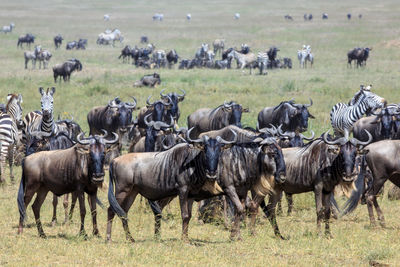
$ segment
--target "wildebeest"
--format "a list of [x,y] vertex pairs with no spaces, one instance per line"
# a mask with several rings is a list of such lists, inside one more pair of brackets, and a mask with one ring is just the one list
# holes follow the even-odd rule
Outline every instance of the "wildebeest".
[[49,191],[57,195],[61,195],[73,192],[78,190],[81,218],[80,234],[86,236],[84,225],[86,210],[84,203],[84,191],[88,194],[91,200],[90,205],[93,222],[93,235],[99,235],[98,231],[96,217],[96,202],[97,190],[104,180],[104,160],[107,149],[107,145],[115,144],[118,140],[118,135],[114,134],[114,139],[110,140],[106,140],[102,135],[89,136],[88,138],[83,138],[83,132],[77,139],[78,143],[69,149],[39,152],[25,158],[22,167],[22,176],[17,198],[20,215],[18,234],[22,234],[24,221],[26,216],[26,208],[36,192],[37,195],[34,203],[32,206],[38,231],[40,237],[46,238],[40,219],[40,209]]
[[166,55],[166,58],[168,63],[168,67],[170,68],[179,61],[178,60],[179,57],[175,49],[170,50]]
[[298,130],[302,132],[307,130],[308,126],[308,119],[315,117],[309,113],[308,108],[313,104],[310,98],[310,104],[295,104],[293,100],[280,102],[280,104],[274,107],[267,107],[263,109],[259,112],[258,117],[257,129],[268,127],[271,125],[278,127],[282,124],[282,131],[294,131]]
[[366,62],[369,56],[369,52],[373,49],[371,48],[363,48],[357,47],[347,53],[348,61],[348,67],[350,66],[351,68],[351,64],[353,60],[356,60],[357,62],[356,66],[359,67],[366,66]]
[[36,56],[36,60],[39,61],[39,68],[40,70],[41,66],[43,62],[43,69],[46,69],[48,65],[49,61],[50,60],[52,56],[51,52],[45,49],[41,49],[39,53]]
[[225,40],[223,39],[216,39],[215,41],[214,39],[213,45],[213,49],[215,54],[216,54],[219,52],[221,55],[225,47]]
[[370,116],[359,119],[353,126],[353,136],[358,139],[362,140],[366,139],[366,135],[364,130],[367,130],[373,137],[373,142],[374,142],[386,139],[392,139],[397,131],[395,123],[396,119],[395,116],[400,114],[400,110],[394,111],[385,106],[379,113],[375,113],[374,116]]
[[164,14],[159,13],[155,13],[152,17],[153,21],[162,21],[164,17]]
[[235,13],[234,16],[234,17],[237,21],[240,17],[240,14],[239,13]]
[[146,36],[141,36],[140,41],[140,43],[148,43],[148,37]]
[[347,15],[347,19],[350,20],[352,15],[350,14],[352,13],[348,13]]
[[77,42],[75,41],[71,41],[73,42],[68,42],[66,45],[66,50],[72,50],[72,49],[77,47]]
[[109,21],[110,19],[110,15],[109,14],[105,14],[103,17],[104,22],[105,21]]
[[180,116],[180,111],[178,105],[178,103],[183,101],[185,97],[186,93],[182,88],[181,91],[184,94],[179,94],[175,92],[167,93],[169,94],[164,94],[165,89],[163,89],[160,93],[161,99],[166,100],[170,103],[170,107],[168,108],[166,113],[166,117],[172,116],[175,125],[177,124]]
[[207,108],[202,108],[197,110],[188,116],[187,121],[188,128],[194,128],[192,131],[192,138],[196,138],[199,134],[203,132],[207,132],[213,130],[217,130],[232,124],[241,127],[241,120],[242,112],[249,112],[249,108],[242,108],[242,105],[236,103],[232,101],[230,102],[225,102],[221,105],[213,109]]
[[54,81],[56,84],[58,76],[60,76],[60,83],[61,81],[61,75],[63,78],[64,82],[66,82],[70,80],[70,76],[73,71],[80,71],[82,70],[82,66],[81,62],[77,59],[74,58],[67,61],[61,64],[57,64],[53,67],[53,71]]
[[151,113],[152,115],[151,120],[156,121],[161,121],[169,123],[170,117],[167,113],[170,108],[171,108],[172,102],[171,98],[167,95],[166,97],[162,97],[162,99],[160,100],[154,101],[152,104],[150,101],[151,96],[148,97],[146,101],[146,107],[141,108],[137,117],[137,125],[141,132],[142,133],[147,127],[144,121],[144,117]]
[[323,13],[322,16],[323,21],[324,20],[328,19],[328,14],[327,13]]
[[61,46],[63,39],[63,38],[59,33],[58,35],[54,37],[54,42],[56,50],[57,49]]
[[[192,140],[188,139],[191,144],[179,144],[164,152],[134,153],[124,155],[113,160],[110,166],[110,181],[108,197],[110,204],[108,211],[107,240],[111,242],[111,234],[112,220],[116,213],[121,218],[127,239],[134,242],[134,240],[130,233],[128,226],[127,214],[138,193],[150,200],[155,201],[178,196],[180,201],[182,220],[182,239],[188,242],[188,226],[191,216],[193,200],[199,200],[223,193],[216,182],[219,156],[224,147],[229,146],[237,140],[226,141],[219,137],[215,139],[206,136],[201,139]],[[161,214],[155,214],[155,234],[160,235]],[[114,192],[114,179],[115,181],[115,195]],[[127,194],[124,192],[131,192]]]
[[29,33],[25,34],[27,35],[20,36],[18,39],[17,46],[18,47],[20,46],[22,49],[22,44],[25,43],[27,43],[29,48],[30,48],[31,43],[34,43],[35,36]]
[[[349,140],[348,136],[329,141],[327,131],[322,138],[318,138],[301,148],[289,148],[283,149],[283,153],[286,166],[286,178],[285,183],[274,187],[267,206],[262,202],[263,209],[272,224],[276,224],[275,210],[276,203],[279,200],[281,191],[293,194],[314,191],[316,204],[317,222],[317,231],[321,232],[321,221],[324,220],[325,224],[325,233],[329,238],[330,234],[329,218],[330,220],[331,195],[336,185],[341,181],[348,182],[352,182],[355,177],[355,165],[356,155],[368,153],[366,149],[362,149],[372,141],[372,137],[370,134],[367,141],[363,142],[357,139],[353,138]],[[277,225],[276,225],[275,234],[281,236]]]
[[[129,63],[130,58],[132,55],[132,50],[130,45],[126,45],[121,51],[121,53],[119,57],[118,58],[119,60],[122,56],[123,62],[127,62],[126,61]],[[127,60],[126,59],[127,57]]]
[[11,33],[13,29],[15,26],[15,24],[14,23],[10,23],[10,25],[4,26],[2,27],[2,31],[4,34]]
[[135,87],[140,87],[144,86],[155,87],[161,83],[161,79],[159,74],[157,73],[152,73],[154,74],[145,75],[138,81],[137,81],[132,85]]
[[76,143],[77,137],[82,131],[80,125],[75,121],[74,121],[73,117],[70,119],[65,119],[57,118],[59,119],[55,122],[57,126],[58,130],[58,131],[67,133],[68,137]]
[[287,14],[287,15],[284,16],[285,20],[288,20],[293,21],[293,17]]
[[229,65],[229,63],[228,59],[224,59],[226,60],[215,60],[214,64],[214,68],[217,69],[227,69]]
[[25,51],[24,53],[25,65],[25,69],[27,69],[27,65],[29,61],[29,59],[32,63],[32,69],[35,69],[36,65],[36,63],[37,57],[41,50],[41,47],[39,46],[35,46],[35,50],[33,51]]
[[186,16],[187,21],[190,21],[192,16],[191,15],[189,12]]

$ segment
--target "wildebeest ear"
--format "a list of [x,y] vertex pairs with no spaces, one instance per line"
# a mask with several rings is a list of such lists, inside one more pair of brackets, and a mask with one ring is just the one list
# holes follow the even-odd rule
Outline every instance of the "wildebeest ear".
[[314,119],[316,118],[310,113],[309,114],[309,118]]
[[85,148],[84,146],[76,146],[75,149],[78,153],[83,154],[89,154],[90,152],[89,148]]
[[43,87],[39,87],[39,92],[42,96],[44,94],[44,90]]
[[244,112],[250,112],[249,109],[250,108],[245,108],[241,111]]
[[364,155],[368,153],[369,153],[369,149],[359,149],[357,152],[358,155]]

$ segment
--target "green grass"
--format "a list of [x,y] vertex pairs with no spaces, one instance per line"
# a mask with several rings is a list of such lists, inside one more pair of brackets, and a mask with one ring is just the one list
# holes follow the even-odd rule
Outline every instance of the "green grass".
[[[398,63],[400,59],[399,16],[400,6],[396,0],[374,1],[321,1],[315,0],[251,1],[172,1],[107,1],[45,0],[33,3],[25,0],[3,2],[0,12],[0,24],[7,25],[12,21],[17,25],[12,34],[0,34],[0,103],[9,92],[22,93],[24,114],[40,108],[38,88],[56,86],[55,101],[55,115],[72,115],[87,132],[86,115],[92,107],[102,105],[117,96],[128,102],[130,96],[135,96],[143,107],[149,94],[155,100],[163,87],[169,91],[186,90],[187,95],[182,103],[180,124],[184,126],[188,115],[199,107],[216,107],[225,101],[234,100],[250,108],[250,112],[243,114],[243,124],[255,127],[258,112],[264,107],[294,98],[299,103],[308,103],[310,96],[315,104],[309,110],[317,118],[309,123],[317,135],[330,128],[329,111],[335,103],[348,101],[362,84],[373,84],[373,90],[391,103],[400,103]],[[153,216],[139,197],[130,211],[130,226],[137,243],[133,245],[125,242],[120,220],[115,218],[112,244],[105,244],[106,211],[100,210],[98,216],[99,226],[103,238],[84,241],[77,237],[79,212],[76,208],[73,224],[53,227],[47,225],[51,218],[51,196],[47,199],[42,208],[42,219],[49,239],[39,240],[35,226],[26,228],[22,236],[16,236],[19,215],[16,203],[18,184],[10,184],[8,179],[7,185],[1,188],[0,223],[0,265],[20,266],[25,265],[158,265],[287,266],[291,265],[316,266],[368,265],[371,260],[400,266],[399,242],[400,224],[397,217],[400,211],[398,203],[384,200],[380,202],[386,217],[388,229],[370,229],[366,208],[361,205],[353,215],[332,223],[334,239],[328,240],[315,234],[316,226],[314,199],[312,193],[295,196],[295,214],[290,217],[282,216],[278,218],[282,233],[290,238],[287,242],[275,239],[269,223],[260,215],[257,224],[258,235],[252,238],[243,227],[243,242],[229,242],[229,233],[219,225],[201,225],[193,217],[189,230],[191,245],[180,242],[181,222],[178,201],[172,203],[169,211],[172,215],[163,223],[161,242],[153,239]],[[181,58],[191,58],[202,42],[212,43],[215,38],[225,38],[227,47],[240,47],[241,42],[249,44],[254,52],[263,51],[274,45],[280,48],[279,56],[293,58],[293,70],[272,70],[265,76],[253,75],[236,70],[155,70],[161,74],[162,84],[157,88],[133,88],[133,82],[154,70],[137,69],[116,59],[125,44],[137,45],[141,35],[145,35],[160,49],[176,49]],[[37,36],[36,43],[53,52],[50,67],[74,56],[83,62],[83,71],[72,74],[70,83],[53,83],[52,70],[24,70],[23,49],[16,49],[17,37],[30,31]],[[346,52],[356,46],[373,47],[366,69],[349,69],[346,65]],[[124,44],[113,47],[101,47],[94,44],[98,34],[109,28],[119,27],[125,37]],[[315,57],[314,67],[310,69],[299,69],[296,52],[304,44],[310,44]],[[90,41],[86,51],[65,51],[65,43],[85,37]],[[61,49],[54,50],[53,37],[60,32],[65,39]],[[165,20],[161,23],[152,21],[151,16],[157,12],[165,13]],[[314,22],[303,22],[303,13],[314,13]],[[34,225],[33,213],[28,207],[28,225]],[[294,22],[286,22],[283,17],[286,13],[294,16]],[[100,191],[99,198],[107,204],[106,191]],[[329,19],[323,22],[320,17],[323,12],[329,13]],[[112,15],[110,23],[102,20],[105,13]],[[89,234],[92,222],[87,215],[86,225]],[[238,11],[241,15],[240,20],[235,21],[232,15]],[[192,13],[192,21],[186,22],[186,13]],[[17,166],[16,175],[18,181],[22,171]],[[348,11],[354,15],[350,22],[346,17]],[[61,222],[62,205],[58,207]],[[364,14],[361,20],[356,17],[360,13]]]

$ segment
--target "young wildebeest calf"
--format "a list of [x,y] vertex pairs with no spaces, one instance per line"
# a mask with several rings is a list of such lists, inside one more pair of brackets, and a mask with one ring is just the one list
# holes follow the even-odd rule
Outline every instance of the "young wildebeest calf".
[[26,215],[26,207],[30,202],[35,193],[37,193],[36,199],[32,207],[34,214],[38,231],[40,237],[46,238],[40,219],[40,209],[49,191],[57,195],[61,195],[73,192],[78,190],[81,215],[81,221],[80,234],[86,236],[84,226],[84,222],[86,211],[84,203],[84,191],[91,197],[90,206],[93,219],[93,234],[98,236],[98,231],[96,217],[96,202],[97,190],[104,180],[104,161],[107,144],[115,144],[118,140],[118,136],[114,134],[115,138],[112,140],[107,140],[102,136],[96,135],[83,139],[83,133],[77,137],[78,144],[68,149],[63,150],[47,151],[39,152],[25,158],[22,167],[22,176],[17,198],[20,217],[18,232],[20,235],[23,230],[23,225]]
[[143,76],[140,80],[135,82],[133,86],[136,87],[140,87],[144,86],[155,87],[161,83],[160,75],[157,73],[152,74]]

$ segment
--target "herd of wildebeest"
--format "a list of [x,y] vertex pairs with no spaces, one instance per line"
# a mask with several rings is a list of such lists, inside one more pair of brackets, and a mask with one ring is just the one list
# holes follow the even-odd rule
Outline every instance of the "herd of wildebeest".
[[[90,133],[86,137],[79,124],[71,118],[54,118],[55,88],[39,88],[41,110],[23,114],[21,94],[8,94],[6,103],[0,105],[0,183],[6,181],[5,164],[8,158],[11,181],[14,181],[13,164],[23,166],[17,199],[20,216],[18,233],[22,234],[26,216],[26,209],[36,193],[32,207],[39,236],[46,237],[40,218],[40,209],[49,191],[53,193],[53,224],[57,221],[56,209],[59,196],[64,195],[65,222],[71,218],[75,202],[79,200],[81,223],[79,234],[86,236],[84,221],[86,212],[84,198],[87,193],[93,224],[93,235],[99,235],[96,204],[105,207],[97,197],[98,188],[104,183],[105,169],[109,170],[107,222],[106,241],[111,241],[112,222],[116,213],[120,217],[128,240],[134,241],[128,226],[128,212],[138,194],[147,199],[155,219],[155,235],[159,238],[163,210],[175,197],[179,197],[182,220],[182,238],[188,241],[188,225],[192,215],[193,201],[200,202],[200,212],[214,201],[224,200],[225,222],[232,222],[230,239],[240,239],[240,222],[249,215],[251,232],[255,233],[256,216],[260,207],[272,225],[275,235],[283,239],[278,226],[276,208],[284,192],[289,203],[289,213],[293,207],[292,195],[312,191],[315,195],[318,233],[324,221],[326,235],[331,236],[329,223],[331,214],[337,218],[353,211],[359,202],[367,204],[371,224],[375,224],[374,207],[382,226],[386,223],[376,198],[387,178],[400,187],[400,165],[396,156],[400,151],[400,105],[387,103],[385,99],[373,93],[372,85],[362,86],[347,103],[337,103],[329,113],[334,135],[327,132],[317,137],[308,126],[309,119],[315,119],[311,112],[313,101],[301,105],[292,99],[262,109],[258,114],[257,125],[253,127],[242,125],[241,116],[250,109],[234,101],[225,101],[216,107],[197,109],[187,117],[187,128],[180,126],[180,105],[189,95],[182,89],[177,92],[161,91],[159,100],[148,96],[145,106],[139,109],[136,118],[137,101],[134,97],[126,102],[117,96],[104,105],[92,108],[86,116]],[[225,49],[225,40],[218,39],[213,42],[213,52],[205,42],[196,52],[194,59],[181,59],[179,69],[202,68],[231,69],[231,60],[237,61],[237,68],[258,68],[261,74],[266,74],[266,69],[279,68],[292,68],[291,58],[278,59],[277,54],[279,49],[273,45],[268,51],[254,54],[248,45],[242,44],[240,50],[233,47]],[[119,58],[138,67],[151,68],[173,67],[180,59],[174,48],[167,52],[155,49],[146,36],[141,36],[141,42],[146,44],[144,48],[124,46]],[[73,70],[82,70],[82,63],[75,57],[53,67],[54,80],[61,76],[67,82]],[[30,59],[34,68],[37,59],[46,68],[52,55],[48,50],[36,46],[33,52],[25,51],[25,69]],[[365,67],[371,48],[355,48],[348,52],[348,65],[354,60],[357,67]],[[99,34],[96,44],[101,45],[114,44],[115,39],[122,42],[124,38],[118,29]],[[308,60],[312,65],[314,57],[308,44],[298,51],[299,66],[305,68]],[[160,74],[154,73],[135,82],[134,86],[155,86],[161,83]],[[338,187],[347,192],[349,198],[343,209],[339,208],[334,197]],[[87,39],[67,43],[66,49],[86,49]],[[18,38],[18,45],[34,43],[35,36],[29,33]],[[60,34],[53,38],[56,49],[61,47],[63,38]],[[68,213],[68,196],[71,192],[72,197],[71,208]],[[313,134],[308,137],[302,134],[308,130]],[[221,60],[215,60],[216,53],[221,55]]]

